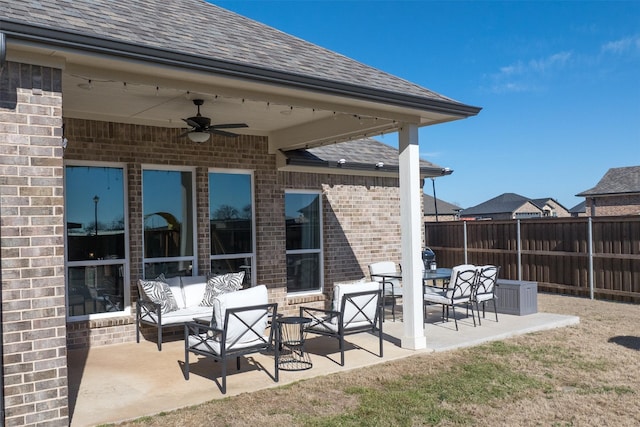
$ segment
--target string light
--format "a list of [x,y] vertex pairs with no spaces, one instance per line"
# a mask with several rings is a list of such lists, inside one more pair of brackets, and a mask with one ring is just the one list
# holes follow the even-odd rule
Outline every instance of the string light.
[[[377,116],[366,116],[334,110],[324,110],[313,107],[296,106],[291,104],[287,105],[285,104],[287,108],[286,111],[279,111],[284,114],[293,114],[295,109],[311,110],[312,115],[316,117],[318,112],[323,112],[331,115],[333,120],[337,120],[338,115],[349,115],[358,121],[361,126],[365,125],[365,120],[372,119],[376,127],[380,124],[379,119],[386,120]],[[248,101],[259,102],[265,102],[267,112],[271,111],[273,102],[259,99],[248,99],[244,97],[237,97],[235,100],[240,99],[241,103],[245,105]],[[385,119],[390,122],[387,129],[381,129],[379,135],[382,136],[388,132],[396,132],[399,121],[390,119]],[[77,78],[82,79],[87,83],[80,84],[79,86],[85,89],[89,90],[93,89],[94,83],[94,79],[76,75]],[[121,81],[122,92],[128,92],[131,82]],[[232,100],[234,96],[222,96],[218,94],[209,94],[216,100],[224,98]],[[150,89],[155,87],[155,96],[160,97],[160,85],[150,86]],[[187,90],[184,95],[189,101],[194,96],[191,90]],[[374,135],[374,133],[364,131],[361,135],[365,138],[370,135]],[[118,84],[118,82],[113,80],[105,80],[99,82]],[[341,140],[353,140],[356,135],[352,135],[347,138]],[[207,97],[207,93],[198,96]],[[145,86],[143,85],[138,85],[134,83],[134,86]],[[169,91],[174,90],[176,89],[169,89]]]

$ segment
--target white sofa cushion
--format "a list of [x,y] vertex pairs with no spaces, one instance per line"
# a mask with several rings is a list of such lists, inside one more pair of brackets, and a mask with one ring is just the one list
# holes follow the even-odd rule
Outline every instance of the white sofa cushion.
[[167,283],[176,302],[178,309],[181,309],[185,307],[181,284],[181,276],[176,276],[174,277],[168,278],[164,281]]
[[[267,304],[268,302],[268,294],[266,286],[260,285],[253,288],[246,289],[219,295],[214,298],[213,305],[214,314],[212,320],[212,327],[214,322],[218,328],[224,327],[224,322],[227,309],[233,308]],[[254,333],[247,333],[247,326],[238,319],[231,318],[227,327],[227,345],[234,347],[249,344],[256,342],[257,338]],[[266,328],[268,320],[264,310],[256,310],[243,315],[246,322],[256,331],[263,334]]]
[[181,279],[181,289],[184,300],[184,308],[198,306],[205,292],[207,281],[205,276],[183,276]]
[[[187,308],[174,311],[162,314],[161,325],[179,324],[192,321],[196,318],[209,318],[213,315],[211,307],[192,306]],[[149,314],[151,319],[157,323],[157,317],[154,312]]]

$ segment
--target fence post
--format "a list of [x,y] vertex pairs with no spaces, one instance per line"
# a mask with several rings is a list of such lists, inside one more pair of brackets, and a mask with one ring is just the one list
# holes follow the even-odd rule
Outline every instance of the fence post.
[[592,226],[592,218],[591,215],[588,219],[588,251],[589,267],[588,276],[590,292],[590,299],[594,299],[594,277],[593,266],[593,249]]
[[517,264],[518,280],[522,282],[522,263],[521,259],[522,255],[521,242],[521,230],[520,225],[521,227],[520,219],[518,219],[517,222]]
[[463,225],[464,247],[464,263],[467,264],[468,264],[467,244],[467,221],[463,221]]

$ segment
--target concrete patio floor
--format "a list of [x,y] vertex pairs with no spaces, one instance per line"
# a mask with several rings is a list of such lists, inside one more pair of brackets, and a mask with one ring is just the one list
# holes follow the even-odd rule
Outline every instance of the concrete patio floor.
[[257,354],[242,358],[241,372],[235,371],[235,360],[229,363],[226,395],[222,395],[217,384],[220,367],[212,361],[190,355],[190,380],[185,380],[183,375],[184,349],[182,340],[164,342],[162,352],[158,351],[155,342],[145,341],[100,347],[87,350],[73,350],[68,353],[70,414],[72,427],[91,426],[122,421],[198,404],[211,400],[278,386],[313,377],[370,366],[423,353],[438,352],[473,346],[518,335],[577,324],[579,317],[546,313],[539,313],[522,316],[499,314],[499,323],[489,311],[481,326],[474,327],[470,318],[459,319],[459,331],[455,330],[454,322],[442,323],[437,309],[432,307],[425,328],[427,347],[421,350],[410,350],[399,347],[404,328],[401,320],[391,321],[389,315],[383,327],[385,341],[383,358],[377,357],[378,345],[377,336],[363,333],[345,337],[345,367],[339,366],[338,340],[310,335],[306,347],[313,363],[313,369],[295,372],[281,370],[278,384],[273,381],[274,367],[273,354]]

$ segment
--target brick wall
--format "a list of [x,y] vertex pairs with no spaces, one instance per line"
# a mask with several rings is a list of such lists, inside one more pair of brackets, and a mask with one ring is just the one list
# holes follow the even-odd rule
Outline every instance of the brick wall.
[[613,216],[636,215],[640,215],[640,194],[611,196],[592,198],[586,198],[586,212],[588,216]]
[[[268,285],[271,298],[279,303],[279,313],[296,314],[300,303],[321,306],[325,304],[325,296],[286,297],[286,260],[284,218],[284,189],[310,189],[322,191],[324,215],[324,271],[327,296],[331,291],[331,282],[368,276],[367,264],[388,258],[400,262],[398,179],[392,178],[345,176],[329,174],[308,174],[276,171],[275,157],[268,154],[266,141],[262,137],[244,136],[233,139],[212,137],[211,141],[196,145],[185,138],[177,138],[180,130],[71,119],[65,119],[65,133],[70,142],[65,152],[65,159],[126,163],[128,180],[131,290],[132,302],[136,296],[135,284],[142,274],[142,243],[141,164],[195,166],[196,170],[196,181],[198,232],[198,265],[200,273],[209,271],[208,200],[208,167],[254,170],[255,188],[256,244],[257,257],[256,264],[257,283]],[[133,316],[94,321],[76,322],[69,325],[69,347],[74,348],[127,340],[122,328],[133,328]],[[133,332],[127,339],[131,341],[135,339]]]
[[63,204],[63,167],[61,142],[62,106],[60,70],[8,62],[0,70],[0,194],[2,293],[2,324],[5,412],[7,426],[27,425],[56,426],[68,426],[66,339],[64,275]]

